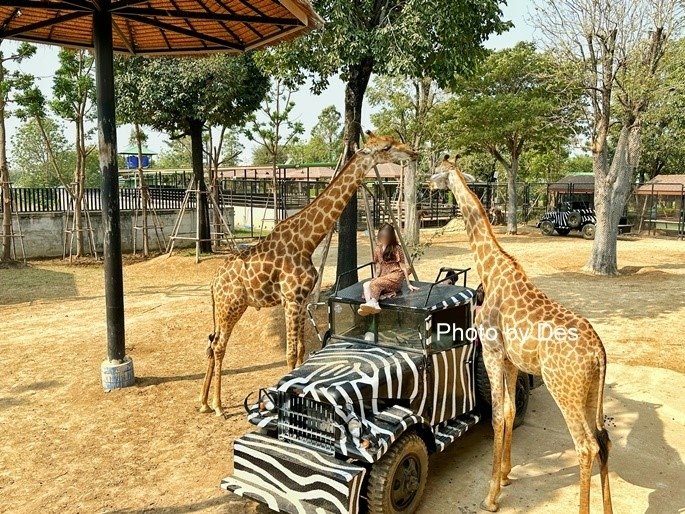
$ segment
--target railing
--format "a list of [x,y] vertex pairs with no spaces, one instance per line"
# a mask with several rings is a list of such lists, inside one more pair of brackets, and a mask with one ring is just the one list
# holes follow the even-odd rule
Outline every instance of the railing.
[[[12,210],[19,213],[64,212],[68,210],[73,210],[73,200],[68,191],[63,187],[41,188],[19,188],[13,187],[11,191]],[[151,206],[158,210],[176,210],[180,208],[186,191],[180,188],[160,186],[148,187],[150,195]],[[134,188],[120,188],[119,193],[120,209],[126,211],[140,209],[141,201],[138,190]],[[88,188],[84,190],[83,208],[88,211],[100,211],[102,207],[100,189],[96,188]],[[194,207],[195,199],[191,196],[189,206]]]

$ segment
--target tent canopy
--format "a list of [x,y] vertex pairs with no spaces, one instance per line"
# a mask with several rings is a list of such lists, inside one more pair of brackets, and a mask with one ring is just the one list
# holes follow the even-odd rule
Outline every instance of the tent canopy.
[[[109,10],[112,15],[114,52],[151,55],[178,55],[217,52],[242,52],[296,37],[306,31],[322,26],[322,21],[306,0],[111,0]],[[99,0],[11,0],[11,6],[0,6],[0,38],[8,38],[80,48],[92,48],[94,44],[92,25],[93,13],[100,8]]]
[[683,196],[685,193],[685,175],[658,175],[645,183],[639,186],[635,192],[639,195],[653,195],[651,194],[662,196]]

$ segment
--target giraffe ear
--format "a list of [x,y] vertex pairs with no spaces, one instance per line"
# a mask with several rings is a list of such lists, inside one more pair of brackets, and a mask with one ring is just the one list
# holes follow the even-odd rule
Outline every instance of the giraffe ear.
[[371,148],[367,147],[363,147],[359,152],[363,154],[370,154],[372,152]]

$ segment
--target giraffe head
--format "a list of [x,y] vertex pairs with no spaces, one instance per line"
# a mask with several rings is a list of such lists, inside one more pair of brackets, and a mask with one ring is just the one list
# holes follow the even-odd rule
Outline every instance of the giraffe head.
[[454,179],[456,174],[460,174],[468,184],[470,182],[475,182],[475,178],[471,175],[464,172],[455,164],[460,155],[455,156],[455,161],[451,162],[449,159],[449,155],[445,155],[440,164],[435,168],[434,173],[431,177],[429,182],[431,191],[432,190],[442,189],[441,190],[449,189],[450,185],[450,180]]
[[399,142],[388,136],[377,136],[370,131],[366,131],[367,139],[365,146],[360,151],[362,154],[371,155],[377,164],[393,162],[398,163],[404,161],[415,161],[419,155],[414,150],[404,143]]

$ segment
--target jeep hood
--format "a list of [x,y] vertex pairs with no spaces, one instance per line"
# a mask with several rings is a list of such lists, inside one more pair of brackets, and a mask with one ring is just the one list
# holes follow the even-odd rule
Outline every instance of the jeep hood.
[[420,353],[360,343],[335,341],[330,343],[323,349],[314,354],[300,367],[283,377],[277,385],[279,391],[293,395],[308,397],[318,401],[340,406],[351,404],[357,409],[376,405],[376,399],[401,399],[412,400],[417,397],[422,389],[422,383],[424,356]]

